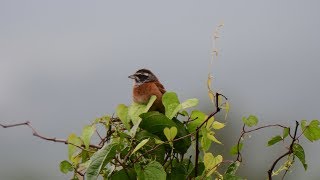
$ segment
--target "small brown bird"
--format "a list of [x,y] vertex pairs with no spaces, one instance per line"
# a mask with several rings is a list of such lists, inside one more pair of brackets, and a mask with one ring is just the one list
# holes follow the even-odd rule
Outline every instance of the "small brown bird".
[[154,103],[150,109],[150,111],[158,111],[162,113],[164,113],[165,108],[164,107],[162,103],[162,96],[166,91],[164,87],[160,82],[158,79],[150,70],[146,69],[140,69],[140,70],[133,74],[128,77],[134,80],[133,91],[133,101],[140,104],[147,104],[149,100],[152,95],[155,95],[157,98]]

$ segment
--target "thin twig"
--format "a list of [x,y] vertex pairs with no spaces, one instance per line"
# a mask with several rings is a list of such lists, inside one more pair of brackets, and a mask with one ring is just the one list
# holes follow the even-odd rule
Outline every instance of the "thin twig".
[[236,161],[242,162],[242,156],[240,152],[240,147],[241,139],[243,138],[245,134],[256,131],[262,129],[272,127],[273,127],[289,128],[290,130],[290,128],[279,124],[275,124],[267,125],[256,128],[249,130],[247,130],[245,129],[246,125],[244,124],[242,128],[242,131],[240,136],[237,142],[237,156]]
[[[32,130],[32,134],[37,137],[48,141],[57,142],[61,143],[68,144],[75,146],[81,149],[87,151],[91,151],[89,150],[85,149],[85,146],[83,145],[79,146],[70,142],[66,141],[68,140],[62,139],[52,138],[44,136],[37,132],[34,127],[33,127],[29,121],[25,121],[27,122],[13,124],[5,125],[4,125],[0,123],[0,126],[4,128],[10,128],[20,126],[26,126]],[[102,147],[96,145],[90,144],[89,147],[97,149],[99,149]],[[92,151],[92,152],[96,152],[94,151]]]

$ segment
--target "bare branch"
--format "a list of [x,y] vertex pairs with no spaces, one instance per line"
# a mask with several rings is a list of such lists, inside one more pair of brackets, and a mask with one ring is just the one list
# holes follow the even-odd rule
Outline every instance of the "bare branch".
[[[32,134],[37,137],[44,140],[55,142],[61,143],[68,144],[75,146],[81,149],[87,151],[91,151],[84,148],[86,147],[84,145],[80,146],[74,144],[67,141],[68,140],[62,139],[58,139],[55,137],[53,138],[44,136],[38,133],[35,129],[31,124],[29,121],[25,121],[27,122],[13,124],[5,125],[0,123],[0,126],[4,128],[10,128],[20,126],[26,126],[32,130]],[[96,145],[90,144],[89,147],[97,149],[99,149],[102,147]]]

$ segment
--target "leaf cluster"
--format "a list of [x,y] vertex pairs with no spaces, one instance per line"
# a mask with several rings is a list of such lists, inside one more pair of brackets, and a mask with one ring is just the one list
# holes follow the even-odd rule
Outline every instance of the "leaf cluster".
[[[175,92],[166,92],[163,96],[162,100],[165,108],[165,114],[154,111],[148,112],[156,98],[152,96],[147,104],[138,104],[134,103],[129,106],[122,104],[118,105],[116,112],[117,117],[105,116],[97,119],[90,125],[85,126],[81,135],[71,134],[68,139],[68,160],[65,160],[60,163],[60,170],[64,173],[73,172],[73,179],[81,179],[94,180],[101,176],[105,179],[165,179],[209,179],[213,176],[218,177],[223,176],[217,171],[224,158],[220,155],[215,156],[208,151],[212,143],[222,144],[215,136],[216,131],[223,128],[226,124],[216,121],[213,117],[209,118],[205,113],[198,110],[187,111],[188,108],[195,107],[199,102],[195,98],[180,102]],[[204,155],[200,157],[203,161],[196,164],[191,160],[192,156],[187,156],[192,150],[194,145],[193,141],[199,141],[201,149]],[[91,146],[94,133],[98,135],[100,141],[97,146]],[[200,134],[199,139],[195,139],[196,131]],[[101,126],[104,132],[97,132]],[[199,171],[195,173],[195,168]]]

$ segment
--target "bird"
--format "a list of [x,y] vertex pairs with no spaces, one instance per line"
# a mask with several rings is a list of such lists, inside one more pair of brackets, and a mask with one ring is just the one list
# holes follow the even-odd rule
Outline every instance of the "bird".
[[165,109],[164,106],[162,102],[162,97],[163,95],[166,91],[164,87],[159,80],[150,70],[143,68],[144,69],[140,69],[133,74],[127,77],[134,80],[132,93],[133,99],[134,102],[140,104],[147,104],[151,96],[153,95],[157,96],[155,101],[149,110],[150,111],[157,111],[161,113],[165,113]]

